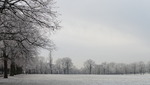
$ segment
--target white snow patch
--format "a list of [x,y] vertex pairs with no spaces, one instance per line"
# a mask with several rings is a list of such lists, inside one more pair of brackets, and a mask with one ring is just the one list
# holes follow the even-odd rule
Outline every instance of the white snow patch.
[[12,77],[10,77],[7,79],[0,78],[0,85],[150,85],[150,76],[149,74],[143,75],[51,75],[47,74],[43,75],[39,74],[34,74],[32,75],[19,75]]

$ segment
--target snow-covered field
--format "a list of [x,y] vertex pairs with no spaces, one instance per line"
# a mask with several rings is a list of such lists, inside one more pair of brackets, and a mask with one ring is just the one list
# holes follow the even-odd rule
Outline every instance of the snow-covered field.
[[0,78],[0,85],[150,85],[150,76],[149,74],[143,75],[48,75],[50,74],[44,75],[39,74],[35,75],[19,75],[12,77],[10,77],[7,79]]

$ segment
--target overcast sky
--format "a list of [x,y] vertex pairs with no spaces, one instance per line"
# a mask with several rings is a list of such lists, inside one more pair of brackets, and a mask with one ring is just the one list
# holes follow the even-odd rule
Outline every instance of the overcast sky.
[[[128,63],[140,61],[144,61],[145,62],[150,61],[150,0],[57,0],[56,6],[60,7],[56,10],[62,15],[58,18],[62,21],[60,25],[62,26],[61,30],[59,30],[52,36],[52,40],[53,40],[57,47],[57,50],[53,53],[53,57],[55,61],[57,58],[70,57],[75,65],[78,66],[82,66],[83,62],[87,60],[87,59],[91,59],[95,61],[97,63],[107,62]],[[46,53],[44,52],[44,53],[46,57]]]

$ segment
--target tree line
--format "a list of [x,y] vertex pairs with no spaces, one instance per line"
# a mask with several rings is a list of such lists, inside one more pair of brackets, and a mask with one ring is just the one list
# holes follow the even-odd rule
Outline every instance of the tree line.
[[[29,74],[99,74],[103,75],[105,74],[109,75],[118,74],[141,74],[150,73],[150,62],[146,63],[142,62],[143,61],[127,64],[123,63],[119,63],[109,62],[111,63],[104,62],[100,64],[96,64],[93,60],[90,59],[84,62],[83,66],[81,68],[77,68],[73,63],[71,59],[69,57],[61,58],[57,59],[54,63],[52,58],[50,55],[49,59],[46,59],[45,61],[44,57],[34,57],[34,59],[26,64],[27,65],[22,66],[22,73]],[[2,68],[2,67],[0,68],[1,70]]]
[[[100,64],[96,64],[95,61],[94,61],[90,59],[84,62],[83,67],[79,68],[78,68],[73,64],[71,59],[67,57],[63,58],[61,58],[56,60],[55,63],[49,63],[41,62],[41,59],[40,62],[39,62],[41,66],[40,67],[36,66],[38,67],[35,66],[35,68],[29,69],[30,73],[36,73],[34,74],[38,73],[59,74],[141,74],[150,73],[150,62],[146,63],[142,62],[143,61],[128,64],[120,63],[116,63],[112,62],[110,63],[104,62]],[[36,69],[37,68],[39,69]],[[40,70],[41,69],[43,70]],[[38,71],[40,72],[37,72]]]

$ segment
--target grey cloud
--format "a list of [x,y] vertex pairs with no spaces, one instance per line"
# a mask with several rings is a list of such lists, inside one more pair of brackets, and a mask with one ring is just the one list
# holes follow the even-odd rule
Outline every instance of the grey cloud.
[[[81,56],[86,57],[85,59],[87,59],[91,57],[99,62],[104,61],[121,61],[121,60],[126,62],[131,60],[132,61],[138,61],[143,59],[144,61],[148,60],[148,56],[150,55],[150,48],[149,42],[150,44],[150,37],[149,39],[150,33],[150,23],[149,25],[150,19],[150,1],[148,0],[57,0],[57,4],[60,8],[59,7],[59,11],[62,15],[61,14],[62,21],[62,25],[63,27],[57,35],[54,35],[54,41],[56,44],[58,48],[58,50],[56,51],[54,56],[70,57],[73,56],[72,58],[77,58],[77,60],[84,61],[83,58],[80,60]],[[92,44],[88,40],[83,39],[90,36],[90,35],[94,35],[94,30],[95,32],[95,36],[99,31],[99,36],[103,36],[103,38],[110,38],[111,40],[111,37],[118,42],[123,43],[127,43],[124,41],[129,41],[130,44],[121,45],[114,45],[114,44],[103,46],[103,44],[99,43],[92,46],[87,46]],[[83,38],[82,42],[79,38],[80,36],[83,37]],[[94,37],[88,38],[92,40]],[[130,43],[133,39],[134,43]],[[87,44],[82,43],[86,41]],[[104,28],[107,31],[103,31]],[[132,38],[130,40],[130,37],[134,37]],[[112,43],[111,41],[107,43]],[[108,36],[105,35],[110,35]]]

